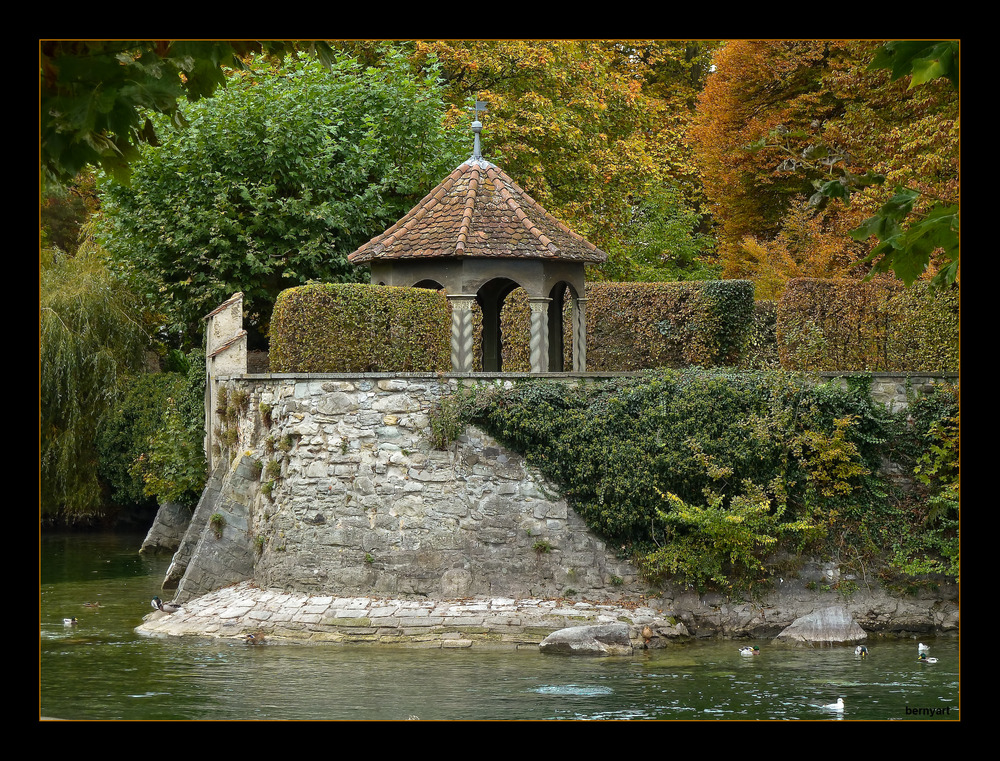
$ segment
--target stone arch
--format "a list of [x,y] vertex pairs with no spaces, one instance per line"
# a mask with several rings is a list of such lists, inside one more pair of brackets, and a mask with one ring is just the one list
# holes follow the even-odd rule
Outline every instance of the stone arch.
[[[565,339],[566,331],[566,306],[571,305],[573,311],[568,317],[572,325],[573,315],[578,307],[579,296],[572,283],[565,280],[560,280],[551,287],[548,296],[547,318],[548,328],[548,372],[564,372],[567,368]],[[569,367],[573,367],[573,358],[578,350],[571,334],[570,347],[572,353]]]
[[480,308],[482,315],[481,340],[482,354],[482,371],[487,372],[502,372],[503,334],[501,322],[501,313],[504,301],[513,291],[522,285],[509,277],[499,276],[490,279],[480,285],[476,292],[476,301]]
[[432,278],[425,278],[413,283],[411,287],[420,288],[438,291],[445,290],[445,286],[438,281]]

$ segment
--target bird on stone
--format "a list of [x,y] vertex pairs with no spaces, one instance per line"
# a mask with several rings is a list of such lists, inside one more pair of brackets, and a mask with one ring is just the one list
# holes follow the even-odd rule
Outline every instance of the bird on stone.
[[151,602],[151,606],[155,609],[167,613],[173,613],[178,611],[182,607],[180,604],[171,602],[165,603],[157,596],[154,596]]

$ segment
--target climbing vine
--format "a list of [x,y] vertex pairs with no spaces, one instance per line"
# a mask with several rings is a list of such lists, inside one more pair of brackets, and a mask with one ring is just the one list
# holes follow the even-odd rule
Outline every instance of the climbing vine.
[[917,429],[872,401],[861,385],[815,384],[799,375],[781,372],[738,373],[697,370],[648,372],[643,376],[578,386],[531,380],[507,389],[481,388],[462,404],[465,417],[524,455],[558,485],[588,525],[624,555],[633,557],[649,579],[671,578],[701,586],[748,586],[765,577],[768,557],[778,549],[850,547],[850,556],[872,558],[895,546],[901,558],[918,550],[945,552],[944,545],[925,542],[929,529],[919,511],[928,495],[902,491],[883,474],[882,461],[888,447],[906,467],[930,468],[935,427],[929,419]]

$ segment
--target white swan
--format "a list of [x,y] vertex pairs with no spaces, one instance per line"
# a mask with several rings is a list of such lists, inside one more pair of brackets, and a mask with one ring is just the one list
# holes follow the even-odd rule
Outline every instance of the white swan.
[[838,711],[843,711],[845,706],[843,698],[838,698],[837,702],[832,704],[824,705],[821,707],[827,710]]
[[929,652],[929,646],[923,643],[919,643],[918,646],[918,652]]

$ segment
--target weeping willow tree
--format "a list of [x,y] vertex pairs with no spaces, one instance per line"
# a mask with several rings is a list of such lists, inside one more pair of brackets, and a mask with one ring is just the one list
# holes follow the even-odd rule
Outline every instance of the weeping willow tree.
[[114,406],[124,377],[140,368],[148,339],[140,319],[138,304],[123,285],[108,273],[100,251],[91,243],[82,244],[74,257],[52,249],[40,252],[40,353],[39,358],[40,406],[40,510],[43,518],[63,517],[70,522],[100,517],[105,512],[98,477],[97,432],[101,422]]

